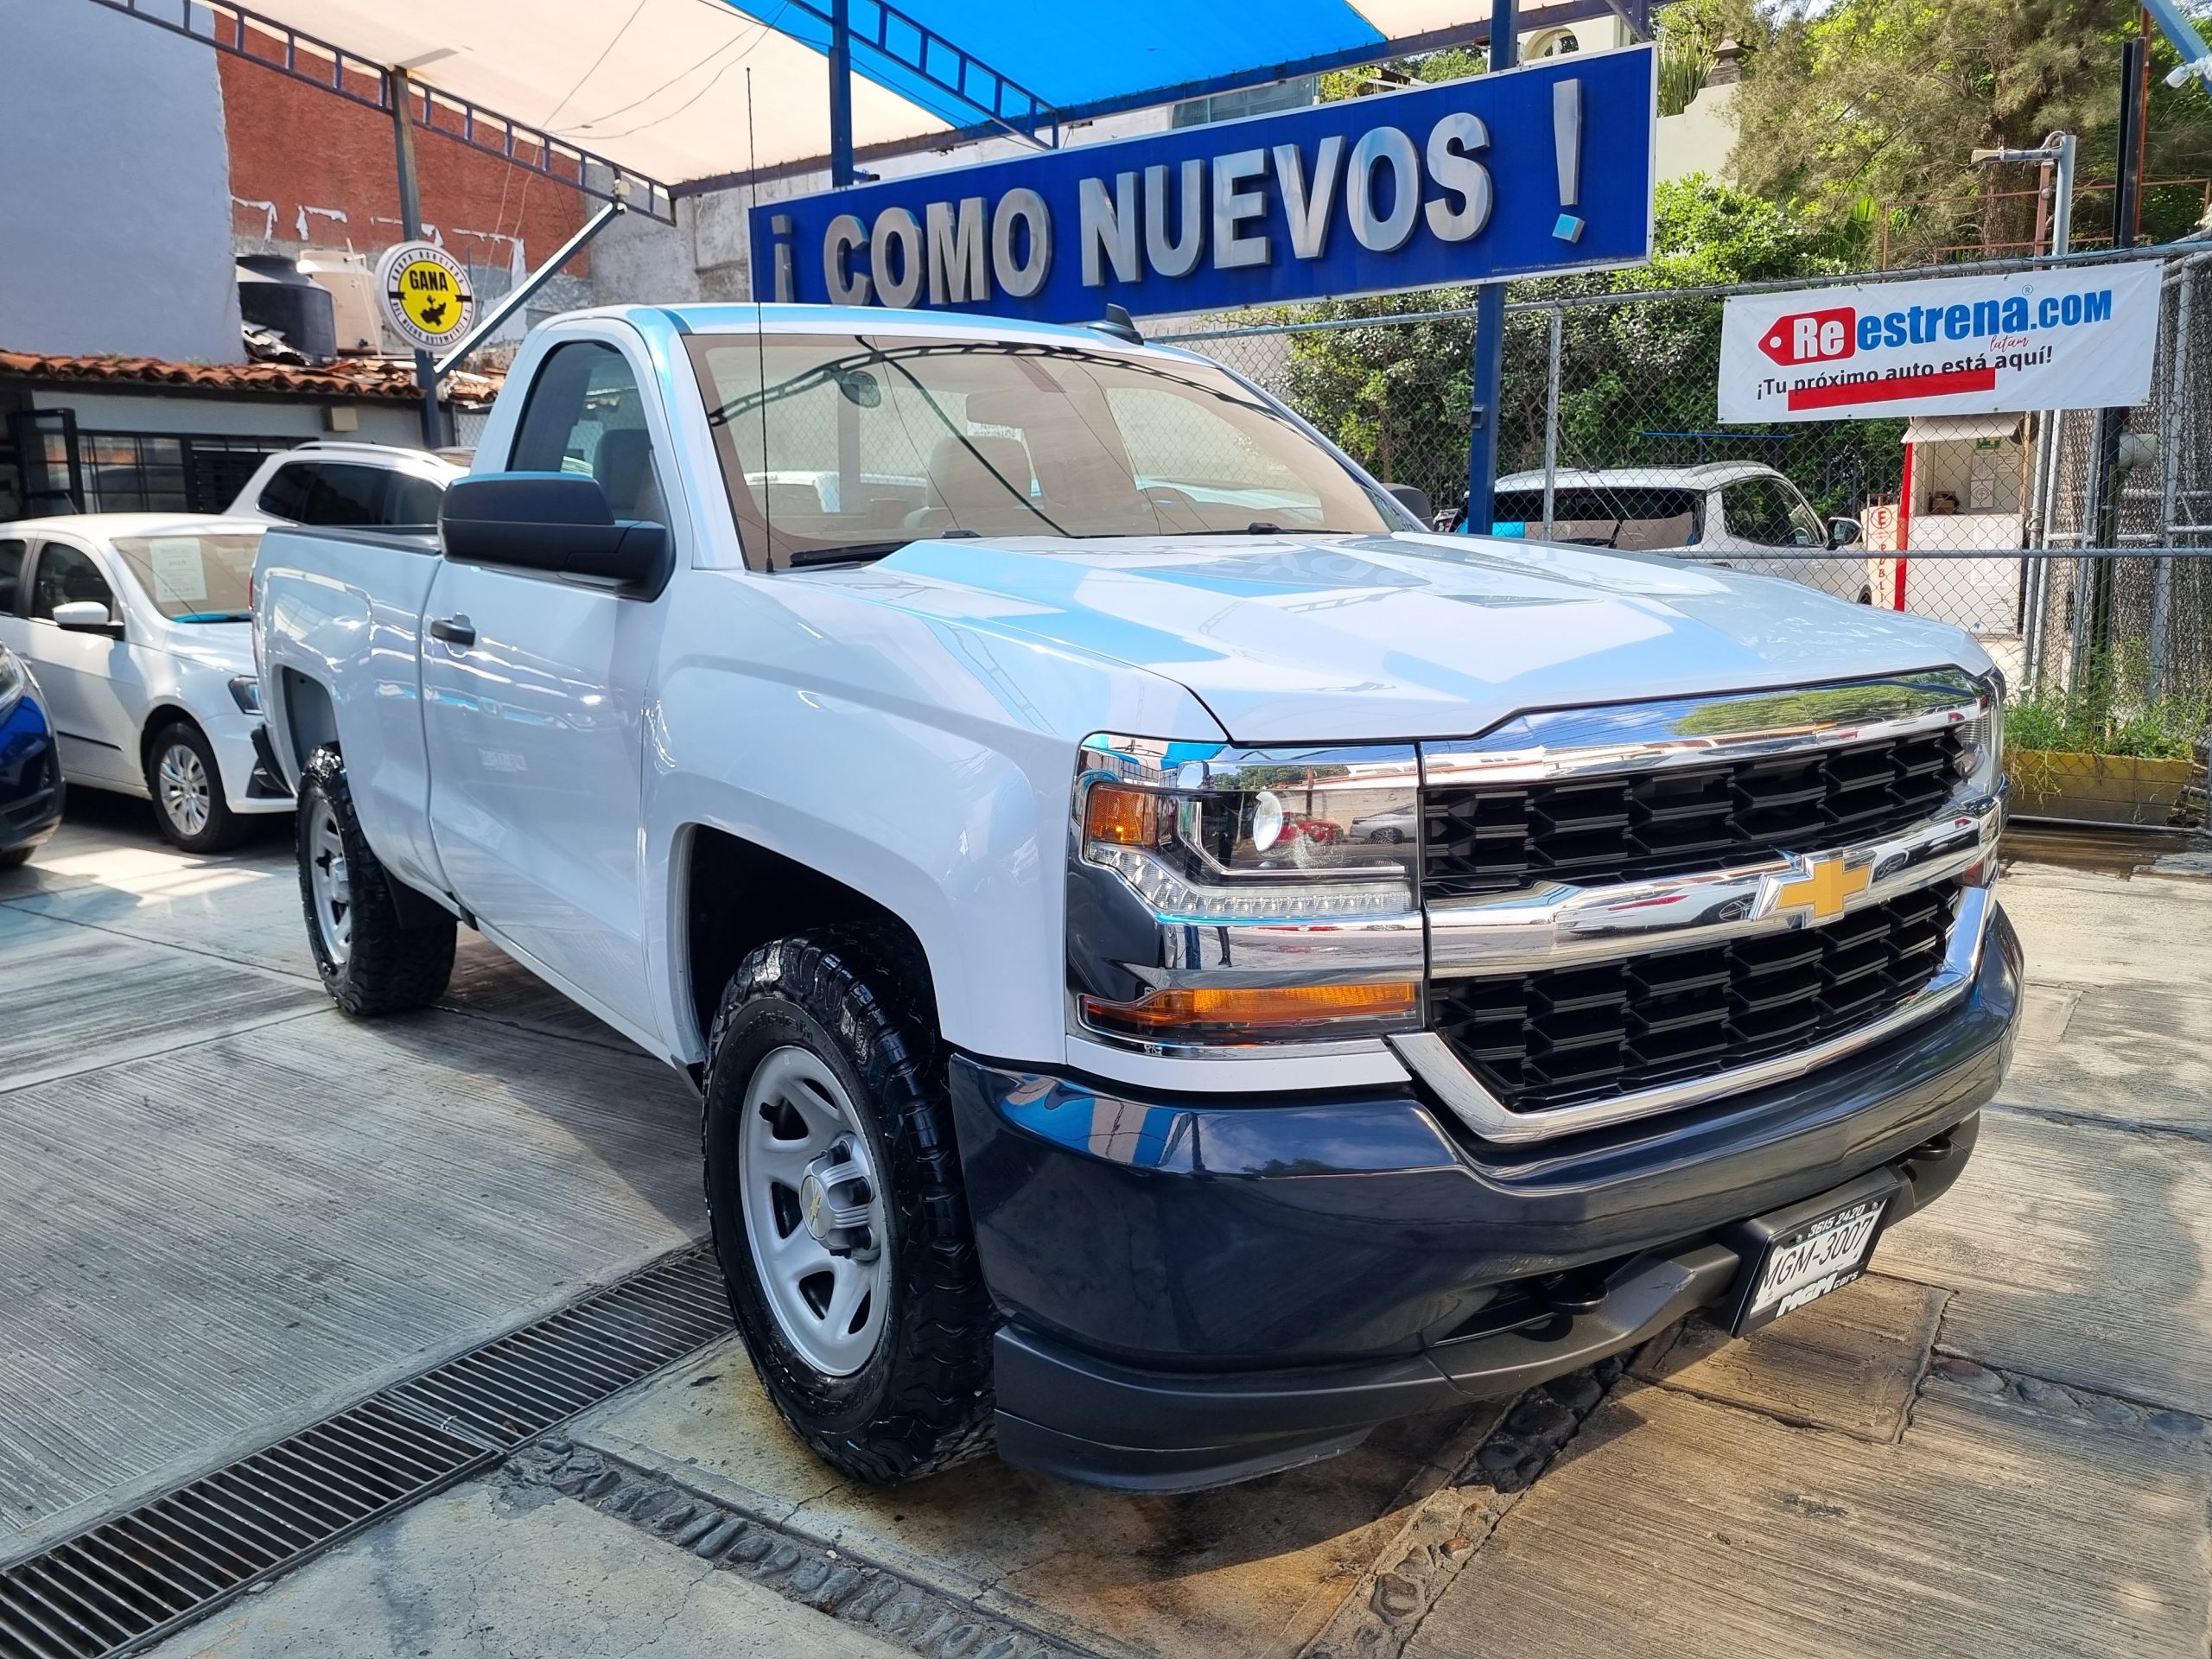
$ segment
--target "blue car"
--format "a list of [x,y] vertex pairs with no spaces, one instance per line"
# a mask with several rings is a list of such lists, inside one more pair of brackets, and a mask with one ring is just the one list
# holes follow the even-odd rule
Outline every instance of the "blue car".
[[57,828],[61,816],[64,789],[54,734],[38,691],[22,660],[0,645],[0,871],[19,865]]

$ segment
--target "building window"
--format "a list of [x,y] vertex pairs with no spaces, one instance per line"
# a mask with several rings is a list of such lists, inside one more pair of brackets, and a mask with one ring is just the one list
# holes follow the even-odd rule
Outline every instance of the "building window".
[[[143,434],[81,431],[77,435],[86,512],[144,511],[216,513],[225,511],[267,455],[292,448],[301,441],[291,437]],[[49,476],[67,476],[67,440],[60,431],[43,434]]]

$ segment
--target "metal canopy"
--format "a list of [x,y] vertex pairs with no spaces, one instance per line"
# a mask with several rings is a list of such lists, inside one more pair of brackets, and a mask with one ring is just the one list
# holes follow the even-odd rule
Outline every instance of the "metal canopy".
[[[656,189],[821,163],[833,150],[829,52],[834,8],[849,10],[851,41],[851,145],[861,156],[995,132],[1056,143],[1063,122],[1488,38],[1491,0],[1092,0],[1048,6],[1029,0],[472,0],[459,7],[416,0],[253,0],[252,10],[213,0],[100,0],[336,89],[375,103],[383,94],[353,68],[404,67],[428,99],[426,124],[485,149],[550,158],[542,167],[601,195],[624,176],[635,209],[658,208]],[[1522,8],[1522,29],[1607,13],[1609,0],[1560,0]]]

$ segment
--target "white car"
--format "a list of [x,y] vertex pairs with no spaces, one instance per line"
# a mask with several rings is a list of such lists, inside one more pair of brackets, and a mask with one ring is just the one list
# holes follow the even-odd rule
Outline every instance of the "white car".
[[251,736],[261,718],[251,636],[250,577],[264,524],[203,515],[113,513],[0,523],[0,640],[31,664],[45,696],[68,782],[152,798],[162,833],[188,852],[216,852],[241,838],[248,816],[290,810],[289,788],[259,765]]
[[1498,480],[1493,512],[1493,534],[1639,551],[1678,552],[1732,568],[1799,582],[1845,600],[1871,604],[1872,592],[1863,558],[1825,556],[1858,543],[1861,526],[1850,518],[1822,519],[1789,477],[1762,462],[1727,461],[1687,466],[1564,470],[1554,473],[1550,535],[1544,535],[1543,474],[1531,470]]
[[226,516],[263,522],[334,526],[392,527],[435,524],[445,487],[467,470],[445,456],[427,451],[365,442],[315,441],[268,457],[232,500]]

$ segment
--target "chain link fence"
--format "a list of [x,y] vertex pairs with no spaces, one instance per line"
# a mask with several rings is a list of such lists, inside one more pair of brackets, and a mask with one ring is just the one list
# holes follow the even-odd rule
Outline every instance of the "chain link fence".
[[[2008,677],[2015,811],[2024,817],[2152,825],[2203,822],[2206,727],[2212,724],[2212,251],[2138,253],[2164,264],[2157,355],[2149,400],[2129,410],[1846,420],[1722,427],[1716,417],[1722,313],[1729,296],[1884,280],[1884,273],[1723,288],[1606,293],[1587,277],[1518,285],[1506,311],[1494,533],[1676,556],[1800,582],[1841,599],[1934,618],[1972,631]],[[1385,481],[1417,486],[1436,504],[1439,529],[1464,523],[1476,320],[1469,294],[1433,294],[1340,303],[1154,336],[1210,356],[1280,395]],[[2032,270],[2034,261],[1945,269]]]

